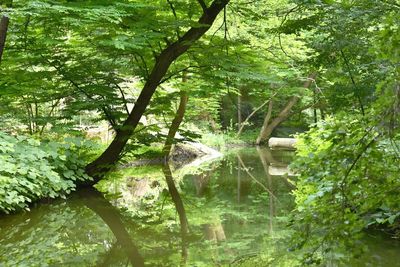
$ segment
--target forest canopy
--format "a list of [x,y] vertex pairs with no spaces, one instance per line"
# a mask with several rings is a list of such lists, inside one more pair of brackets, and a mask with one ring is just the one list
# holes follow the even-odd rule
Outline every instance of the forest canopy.
[[7,213],[27,208],[41,198],[64,196],[79,187],[93,185],[115,170],[119,164],[150,157],[168,159],[175,144],[190,141],[202,142],[221,150],[229,149],[229,145],[266,145],[272,136],[297,138],[296,156],[291,168],[299,175],[294,181],[295,208],[291,215],[291,224],[294,229],[292,250],[303,250],[303,264],[323,264],[324,256],[338,250],[353,250],[356,255],[363,251],[350,236],[357,237],[367,228],[383,228],[397,238],[400,234],[399,179],[400,157],[400,0],[322,1],[284,0],[273,1],[217,0],[167,0],[55,1],[7,0],[0,2],[0,212]]

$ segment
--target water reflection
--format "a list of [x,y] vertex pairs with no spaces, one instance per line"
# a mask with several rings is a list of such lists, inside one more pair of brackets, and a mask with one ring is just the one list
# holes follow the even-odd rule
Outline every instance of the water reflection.
[[[51,204],[43,204],[33,210],[29,213],[18,214],[5,217],[0,220],[0,266],[42,266],[51,265],[80,266],[95,266],[100,259],[105,258],[111,249],[118,254],[116,251],[120,246],[115,245],[117,241],[113,234],[104,223],[94,212],[87,208],[84,202],[76,194],[67,201],[56,201]],[[115,257],[112,261],[121,264]]]
[[[198,169],[176,170],[167,165],[143,169],[124,170],[119,178],[105,182],[101,189],[119,198],[104,198],[103,194],[93,190],[83,190],[65,200],[58,200],[51,203],[42,203],[30,212],[0,218],[0,266],[167,266],[294,266],[298,263],[293,255],[287,251],[287,241],[292,231],[287,226],[287,215],[293,207],[293,199],[290,193],[293,187],[290,179],[296,179],[286,170],[286,175],[278,176],[271,172],[271,166],[285,167],[290,162],[292,154],[284,151],[273,151],[263,148],[250,148],[229,154],[222,160],[207,164]],[[362,260],[359,266],[396,266],[396,256],[400,249],[382,241],[373,243],[374,252],[371,257]]]
[[[117,245],[124,251],[132,266],[137,266],[139,267],[144,266],[144,260],[125,227],[122,221],[119,211],[108,202],[101,193],[93,189],[87,189],[79,191],[79,194],[84,201],[85,205],[95,213],[103,220],[114,235],[116,239],[116,241],[111,248],[107,254],[110,255],[116,250]],[[104,261],[97,265],[104,266],[105,263],[110,262],[110,257],[106,256]]]
[[[274,191],[272,178],[269,171],[269,167],[272,162],[273,164],[275,160],[273,158],[270,154],[268,149],[257,146],[257,152],[264,170],[267,183],[268,190],[274,195]],[[269,230],[272,234],[273,232],[273,219],[275,216],[275,199],[270,197],[269,200]]]
[[188,243],[187,239],[189,231],[189,225],[182,199],[175,185],[171,170],[171,168],[168,164],[164,164],[162,168],[167,184],[169,193],[175,206],[175,208],[178,214],[180,223],[180,228],[182,248],[182,264],[185,264],[187,262],[188,252]]
[[[156,175],[147,172],[143,175],[128,175],[121,180],[112,182],[108,185],[110,191],[120,198],[107,201],[99,192],[92,190],[81,191],[66,201],[58,201],[54,203],[41,205],[30,213],[14,216],[18,222],[5,226],[12,217],[7,217],[2,223],[0,233],[5,237],[0,240],[1,247],[21,247],[13,251],[0,251],[2,255],[22,257],[20,263],[28,262],[32,265],[40,266],[43,262],[41,258],[23,258],[26,251],[38,249],[49,256],[46,262],[74,266],[117,266],[121,264],[129,264],[133,266],[168,266],[201,264],[212,265],[228,264],[243,256],[261,249],[262,236],[267,233],[267,221],[271,233],[273,216],[275,216],[274,200],[264,193],[272,192],[275,200],[283,190],[274,188],[274,184],[264,178],[269,174],[264,173],[257,154],[253,152],[249,153],[233,154],[224,159],[184,175],[174,175],[169,165],[162,166]],[[46,221],[49,216],[56,216],[53,220],[56,229],[47,229]],[[53,239],[54,234],[45,234],[58,232],[62,237]],[[24,216],[31,217],[28,224],[24,224]],[[16,234],[4,234],[12,228]],[[270,206],[270,214],[265,213],[266,206]],[[33,233],[25,236],[26,231]],[[30,239],[39,241],[30,243]],[[35,221],[44,226],[38,226]],[[88,223],[82,228],[82,223]],[[73,244],[68,243],[73,238]],[[174,215],[178,214],[178,221]]]

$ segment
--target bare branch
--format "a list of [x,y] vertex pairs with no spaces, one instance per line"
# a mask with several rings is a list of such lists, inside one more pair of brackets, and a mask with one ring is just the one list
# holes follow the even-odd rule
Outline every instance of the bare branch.
[[241,136],[240,135],[250,119],[252,117],[262,108],[272,100],[272,98],[278,93],[276,93],[272,96],[266,101],[261,105],[254,110],[245,120],[242,124],[242,125],[237,134],[237,136]]

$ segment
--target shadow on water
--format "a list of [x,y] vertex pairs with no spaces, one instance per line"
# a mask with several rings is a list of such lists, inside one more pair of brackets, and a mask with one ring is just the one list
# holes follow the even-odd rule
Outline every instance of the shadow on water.
[[[245,148],[227,155],[221,160],[206,164],[197,169],[173,170],[167,165],[142,170],[137,168],[123,171],[120,179],[108,180],[104,187],[108,190],[107,197],[95,190],[85,189],[71,195],[68,199],[39,204],[29,212],[25,212],[0,218],[0,266],[191,266],[295,266],[297,262],[288,251],[287,241],[293,231],[288,226],[288,214],[294,208],[292,192],[295,177],[286,169],[294,154],[286,151],[273,151],[263,148]],[[352,266],[399,266],[397,259],[400,251],[400,245],[394,245],[386,239],[380,239],[381,234],[365,239],[373,251],[360,261],[354,262]]]

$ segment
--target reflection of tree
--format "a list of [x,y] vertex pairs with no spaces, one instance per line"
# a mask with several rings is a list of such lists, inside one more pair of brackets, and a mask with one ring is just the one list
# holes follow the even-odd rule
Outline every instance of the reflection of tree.
[[213,242],[217,243],[221,241],[225,241],[226,239],[225,232],[223,227],[220,221],[204,225],[204,231],[206,239]]
[[[259,156],[266,176],[267,182],[267,186],[270,191],[273,192],[273,182],[271,177],[269,173],[269,165],[273,162],[273,158],[269,151],[270,150],[259,148],[261,147],[257,146],[257,151]],[[270,217],[269,224],[269,229],[272,234],[273,231],[273,219],[275,215],[275,205],[274,198],[270,197],[269,198],[269,219]]]
[[121,249],[121,245],[117,242],[116,242],[112,244],[111,247],[105,255],[105,256],[99,259],[97,264],[95,265],[98,267],[104,267],[111,266],[113,259],[118,258],[118,253]]
[[259,185],[274,198],[276,199],[276,197],[271,190],[270,190],[261,182],[253,175],[251,173],[243,161],[240,155],[238,154],[237,153],[237,158],[241,166],[239,166],[239,168],[242,167],[248,175],[250,177]]
[[211,177],[213,177],[213,179],[217,179],[219,173],[214,171],[220,167],[220,161],[216,161],[218,162],[212,162],[211,164],[200,166],[196,171],[196,173],[191,175],[193,183],[195,187],[197,196],[202,196],[206,195],[209,188],[208,186],[210,181]]
[[205,171],[205,172],[198,174],[194,175],[193,178],[193,182],[195,186],[196,190],[196,195],[201,196],[204,194],[208,184],[210,177],[210,173],[209,171]]
[[180,223],[181,234],[182,242],[182,262],[185,263],[187,259],[188,254],[187,249],[187,238],[189,231],[189,227],[185,209],[183,203],[183,202],[173,180],[172,173],[169,165],[165,164],[162,169],[165,176],[168,188],[168,190],[171,196],[172,200],[174,204],[179,217]]
[[274,158],[272,154],[270,149],[264,147],[264,148],[257,146],[257,151],[261,161],[263,165],[263,167],[265,162],[267,167],[272,164],[275,165],[282,165],[282,162],[280,162]]
[[[207,205],[202,207],[200,216],[205,215],[212,215],[212,218],[207,218],[207,223],[201,224],[202,229],[205,240],[210,241],[212,249],[207,255],[208,258],[216,259],[220,258],[219,251],[219,243],[226,240],[225,230],[222,224],[218,208],[213,204],[217,204],[213,200],[209,199],[206,201]],[[196,188],[196,196],[201,197],[205,195],[205,191],[209,189],[211,178],[215,179],[216,175],[215,170],[219,165],[211,165],[213,166],[208,166],[207,171],[204,171],[200,174],[194,176],[193,182]],[[230,249],[225,249],[224,257],[229,254],[234,254]],[[211,206],[213,207],[209,210],[207,206]],[[237,193],[240,194],[240,192]]]
[[133,267],[134,266],[144,266],[144,259],[139,253],[138,249],[132,241],[129,234],[123,224],[121,217],[116,208],[113,207],[104,197],[101,193],[93,189],[85,189],[78,192],[84,197],[86,206],[97,214],[105,222],[116,238],[118,243],[122,248],[128,257]]
[[[288,175],[292,175],[288,169],[288,163],[284,162],[284,161],[281,157],[279,161],[273,156],[270,149],[268,148],[262,148],[258,146],[257,147],[257,151],[263,166],[265,172],[267,176],[271,176],[271,166],[278,167],[278,170],[283,170],[282,174],[286,172]],[[290,183],[286,175],[281,175],[280,178],[285,182],[286,186],[290,189],[294,189],[294,187],[292,183]]]
[[99,255],[108,251],[108,247],[113,242],[113,236],[101,220],[91,211],[82,205],[82,201],[73,196],[72,198],[65,202],[58,200],[50,205],[46,204],[40,205],[28,213],[12,215],[5,217],[0,220],[0,266],[42,266],[47,265],[58,266],[62,265],[73,266],[94,266]]

